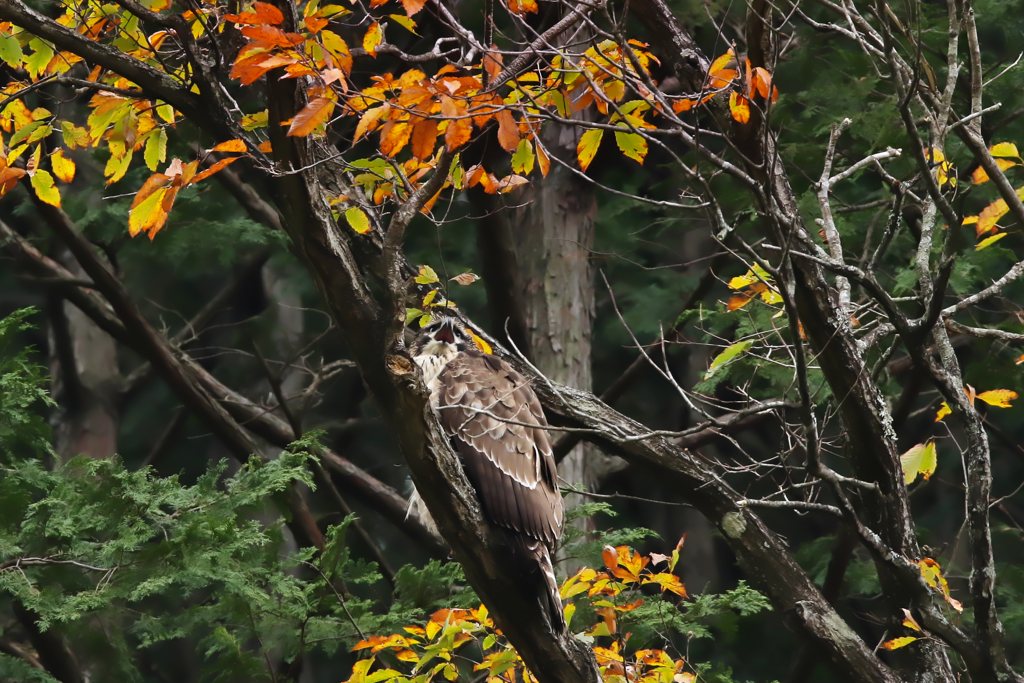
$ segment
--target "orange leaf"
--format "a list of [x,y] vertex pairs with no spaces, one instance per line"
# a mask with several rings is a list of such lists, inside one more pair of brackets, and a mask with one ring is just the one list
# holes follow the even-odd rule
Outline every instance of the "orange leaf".
[[162,173],[155,173],[147,180],[136,194],[129,209],[134,209],[143,201],[157,190],[165,185],[170,178]]
[[[767,70],[761,67],[755,67],[753,70],[753,82],[754,88],[761,97],[767,100],[769,98],[771,83],[771,75]],[[748,96],[753,97],[753,92]]]
[[492,81],[502,72],[502,57],[497,51],[497,45],[492,45],[493,52],[489,52],[483,56],[483,67],[488,76],[489,80]]
[[671,107],[675,113],[681,113],[690,110],[693,106],[697,104],[697,101],[685,98],[674,101]]
[[540,145],[536,145],[536,153],[537,161],[543,177],[547,177],[550,167],[550,161],[544,150],[542,149]]
[[432,119],[428,119],[419,122],[414,126],[412,136],[412,155],[418,159],[425,160],[432,156],[438,135],[438,122]]
[[284,21],[284,17],[282,13],[278,8],[271,4],[257,1],[254,6],[256,17],[264,23],[276,25],[280,24]]
[[241,139],[235,139],[220,143],[214,147],[211,151],[216,152],[232,152],[243,153],[247,152],[247,145]]
[[498,135],[498,140],[503,149],[508,152],[514,152],[518,146],[520,138],[519,129],[511,112],[507,110],[501,110],[496,115],[499,124]]
[[376,48],[382,43],[383,37],[383,33],[378,22],[374,22],[369,28],[364,36],[362,43],[363,47],[370,56],[376,57]]
[[611,569],[615,569],[618,564],[618,552],[613,546],[607,545],[602,549],[602,556],[605,566]]
[[749,101],[736,92],[732,92],[730,95],[729,105],[732,116],[737,122],[744,124],[748,122],[750,118],[750,114]]
[[316,33],[329,24],[328,20],[320,17],[306,17],[303,22],[307,29],[312,33]]
[[426,5],[426,0],[401,0],[407,16],[411,17],[420,11]]
[[453,151],[470,140],[472,133],[472,122],[466,118],[452,118],[465,114],[464,104],[458,104],[447,95],[442,95],[441,102],[441,110],[443,115],[449,119],[445,135],[446,149]]
[[335,104],[335,100],[324,97],[317,97],[310,101],[293,119],[287,135],[301,137],[310,135],[318,126],[325,124],[333,112]]
[[195,184],[211,176],[224,168],[228,165],[242,158],[243,157],[230,157],[218,161],[207,169],[193,177],[189,184]]
[[272,153],[272,145],[269,140],[259,144],[258,147],[259,151],[266,153]]
[[391,108],[387,105],[367,109],[362,115],[358,124],[353,138],[353,142],[357,141],[365,134],[374,130],[381,117],[386,115]]
[[404,148],[409,141],[412,131],[412,127],[409,122],[405,121],[396,122],[390,121],[382,127],[380,146],[381,152],[386,156],[392,157]]

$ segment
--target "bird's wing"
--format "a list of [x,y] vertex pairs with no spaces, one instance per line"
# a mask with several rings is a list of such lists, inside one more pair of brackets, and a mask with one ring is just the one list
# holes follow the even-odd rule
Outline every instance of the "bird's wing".
[[477,490],[485,512],[494,523],[542,541],[550,547],[561,537],[563,511],[549,436],[547,430],[534,427],[547,425],[539,401],[526,380],[506,363],[495,356],[466,351],[449,362],[438,379],[437,406],[441,423],[462,457],[471,480]]

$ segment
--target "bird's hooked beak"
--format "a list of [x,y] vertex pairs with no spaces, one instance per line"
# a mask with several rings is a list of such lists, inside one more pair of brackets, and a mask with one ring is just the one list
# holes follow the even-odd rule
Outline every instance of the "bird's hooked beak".
[[448,344],[455,344],[455,337],[452,325],[450,322],[444,324],[435,336],[435,341],[444,342]]

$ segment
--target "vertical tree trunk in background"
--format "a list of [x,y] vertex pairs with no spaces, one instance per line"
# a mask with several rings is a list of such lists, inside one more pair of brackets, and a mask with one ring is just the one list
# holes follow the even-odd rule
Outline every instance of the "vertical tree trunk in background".
[[[98,459],[110,457],[116,452],[119,417],[115,402],[122,378],[118,367],[116,342],[77,308],[55,294],[49,298],[48,306],[52,394],[59,406],[51,418],[55,439],[55,448],[62,462],[81,454]],[[88,279],[76,261],[68,253],[63,263],[73,272],[84,279]]]
[[[594,242],[597,202],[593,187],[558,165],[553,163],[549,175],[528,185],[512,232],[518,266],[517,284],[522,303],[533,363],[550,379],[588,391],[592,388],[591,347],[594,310],[594,284],[590,256]],[[613,460],[589,444],[579,444],[558,465],[559,476],[569,484],[581,484],[592,490],[611,469]],[[576,133],[570,128],[552,126],[543,139],[548,151],[565,159],[572,159],[577,145]],[[565,505],[570,508],[585,500],[582,496],[569,495]],[[576,522],[583,529],[593,529],[590,519]]]

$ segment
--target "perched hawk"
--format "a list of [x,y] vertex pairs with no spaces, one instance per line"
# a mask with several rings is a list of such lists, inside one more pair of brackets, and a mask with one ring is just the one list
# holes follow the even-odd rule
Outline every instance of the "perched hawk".
[[463,324],[458,319],[444,318],[427,325],[411,347],[414,360],[422,369],[432,405],[456,452],[460,454],[467,474],[489,519],[504,531],[515,554],[523,559],[530,571],[540,571],[546,589],[553,628],[564,629],[564,619],[550,555],[562,534],[563,506],[557,483],[556,469],[547,430],[524,425],[548,426],[539,401],[526,379],[498,357],[481,352]]

